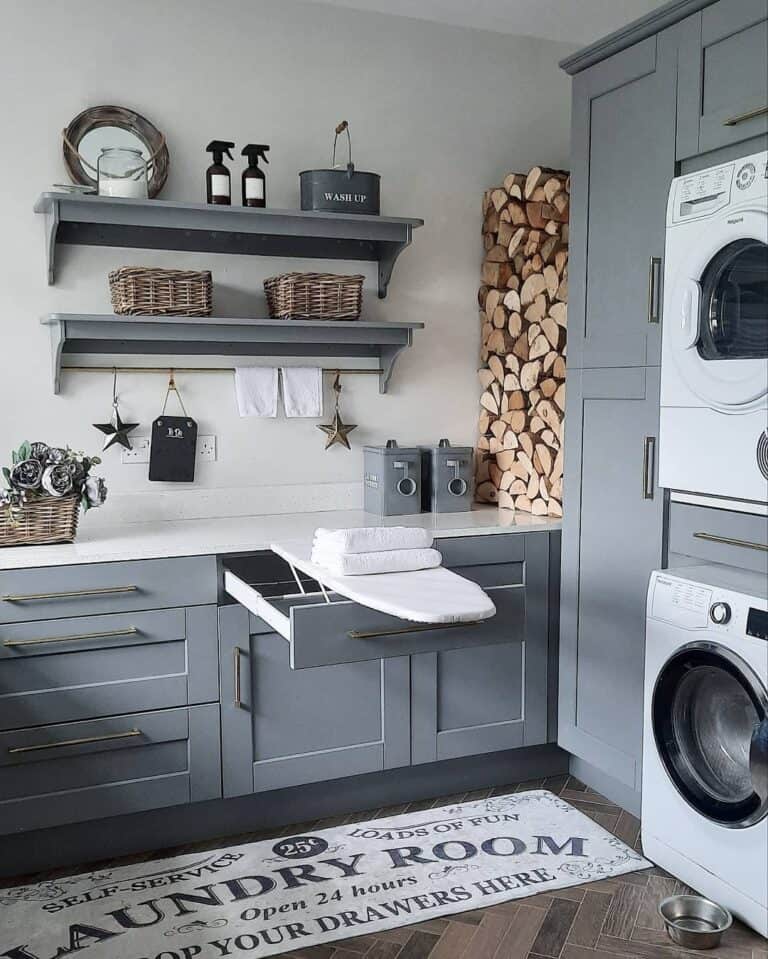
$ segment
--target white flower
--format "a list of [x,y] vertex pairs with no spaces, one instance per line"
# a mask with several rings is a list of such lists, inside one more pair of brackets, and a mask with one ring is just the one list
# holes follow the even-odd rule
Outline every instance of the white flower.
[[105,482],[101,477],[89,476],[86,480],[83,489],[84,494],[90,508],[100,507],[105,502],[107,495],[107,488]]

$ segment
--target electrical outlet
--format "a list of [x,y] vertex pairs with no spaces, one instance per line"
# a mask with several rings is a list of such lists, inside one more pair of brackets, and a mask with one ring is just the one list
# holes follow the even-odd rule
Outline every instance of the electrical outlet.
[[200,435],[197,441],[197,459],[201,461],[216,461],[216,435]]
[[132,445],[132,449],[121,449],[121,462],[124,464],[147,464],[149,461],[150,448],[151,442],[150,437],[130,437]]

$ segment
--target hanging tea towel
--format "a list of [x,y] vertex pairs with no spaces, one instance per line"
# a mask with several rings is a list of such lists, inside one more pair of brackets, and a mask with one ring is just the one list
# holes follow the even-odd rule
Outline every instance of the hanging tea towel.
[[310,367],[285,367],[281,369],[283,384],[283,397],[286,417],[306,417],[317,418],[323,415],[322,369]]
[[278,400],[278,368],[251,366],[249,367],[236,367],[235,372],[235,387],[239,416],[276,417]]

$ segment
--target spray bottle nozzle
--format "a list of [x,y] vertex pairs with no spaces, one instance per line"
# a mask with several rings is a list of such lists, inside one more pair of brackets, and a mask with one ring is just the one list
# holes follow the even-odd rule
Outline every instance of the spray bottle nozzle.
[[219,140],[212,140],[206,148],[206,152],[213,152],[214,163],[222,163],[223,155],[225,152],[230,160],[234,159],[230,152],[235,146],[234,142]]
[[241,155],[247,156],[251,165],[257,166],[259,158],[263,159],[265,163],[269,163],[266,153],[270,149],[269,145],[253,144],[247,144],[241,152]]

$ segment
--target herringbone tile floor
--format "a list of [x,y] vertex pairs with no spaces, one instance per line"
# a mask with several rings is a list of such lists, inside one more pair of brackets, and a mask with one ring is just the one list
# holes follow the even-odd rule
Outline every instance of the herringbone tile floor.
[[[645,871],[537,895],[493,907],[380,932],[372,935],[286,953],[281,959],[697,959],[768,959],[768,942],[737,922],[725,936],[721,947],[705,953],[679,949],[668,939],[655,909],[662,898],[686,887],[656,867]],[[110,866],[240,843],[391,815],[534,788],[549,788],[633,847],[640,849],[639,821],[571,777],[562,776],[409,804],[281,828],[267,833],[254,833],[152,854],[110,861]],[[20,879],[0,881],[0,886],[52,878],[65,870]]]

